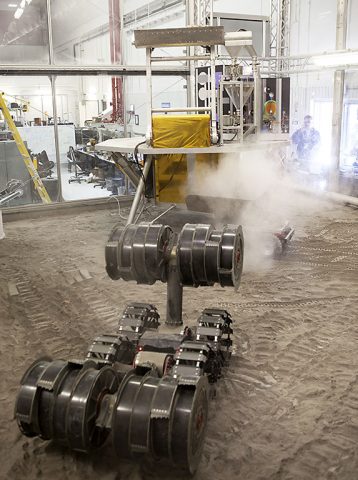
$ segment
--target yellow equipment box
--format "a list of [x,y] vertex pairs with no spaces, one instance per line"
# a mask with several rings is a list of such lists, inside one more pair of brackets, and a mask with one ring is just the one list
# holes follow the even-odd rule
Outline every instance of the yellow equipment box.
[[[153,147],[158,148],[202,148],[210,146],[210,115],[161,115],[152,117],[153,133]],[[186,195],[187,179],[188,172],[187,167],[187,158],[186,154],[167,154],[155,156],[156,201],[165,202],[184,203]]]

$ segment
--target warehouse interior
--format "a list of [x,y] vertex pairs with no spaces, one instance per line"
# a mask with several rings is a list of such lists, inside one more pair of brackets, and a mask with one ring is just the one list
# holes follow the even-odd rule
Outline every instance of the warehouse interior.
[[0,356],[3,373],[0,378],[0,479],[123,479],[354,480],[358,479],[358,312],[358,63],[357,0],[0,0]]

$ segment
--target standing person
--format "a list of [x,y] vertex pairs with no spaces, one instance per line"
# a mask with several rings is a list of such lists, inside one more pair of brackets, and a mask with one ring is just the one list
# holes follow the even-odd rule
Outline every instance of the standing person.
[[307,170],[309,170],[310,164],[312,157],[313,152],[315,147],[319,145],[320,141],[320,133],[316,129],[312,127],[312,116],[306,115],[304,118],[304,125],[293,134],[292,139],[293,144],[296,145],[296,148],[299,164]]

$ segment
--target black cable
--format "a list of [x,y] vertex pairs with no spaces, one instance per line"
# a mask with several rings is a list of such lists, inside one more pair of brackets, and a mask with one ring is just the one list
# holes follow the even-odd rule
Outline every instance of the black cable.
[[234,136],[230,139],[229,138],[229,142],[233,141],[237,136],[238,135],[238,131],[237,131]]
[[158,193],[159,193],[163,190],[168,187],[168,186],[172,181],[174,177],[174,176],[177,172],[179,167],[183,160],[185,155],[184,154],[180,157],[182,158],[178,161],[176,166],[170,178],[166,184],[160,188]]
[[139,162],[138,157],[138,150],[140,145],[146,144],[146,141],[142,141],[135,146],[134,151],[134,158],[138,168],[143,181],[145,184],[145,180],[142,169]]

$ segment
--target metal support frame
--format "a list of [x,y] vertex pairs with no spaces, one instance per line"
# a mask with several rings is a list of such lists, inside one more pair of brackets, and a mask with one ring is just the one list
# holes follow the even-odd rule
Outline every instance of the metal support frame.
[[211,78],[210,82],[211,92],[210,98],[211,116],[211,142],[215,145],[218,141],[217,127],[216,116],[216,82],[215,65],[216,67],[215,60],[216,60],[215,55],[215,47],[211,45],[210,50],[210,58],[211,56],[210,65],[210,73]]
[[[289,43],[290,21],[290,0],[271,0],[271,35],[270,50],[271,56],[276,58],[276,67],[279,73],[281,72],[287,67],[283,58],[289,55]],[[281,73],[276,80],[276,100],[278,105],[277,114],[277,120],[279,127],[279,131],[281,131],[282,103],[282,82]]]
[[134,222],[135,217],[138,206],[145,187],[145,183],[152,163],[152,158],[149,154],[146,158],[144,166],[140,180],[133,200],[129,214],[126,224],[128,225]]
[[261,114],[262,110],[262,82],[261,77],[260,64],[255,56],[252,60],[252,64],[254,80],[254,116],[253,121],[256,126],[256,135],[260,135],[259,134],[261,130],[262,116]]
[[[102,65],[72,66],[68,65],[18,64],[0,64],[0,75],[8,75],[16,76],[20,75],[33,76],[33,75],[40,76],[58,75],[75,76],[81,75],[82,76],[112,75],[129,76],[146,76],[146,67],[143,65]],[[176,65],[171,66],[161,65],[151,67],[153,76],[181,76],[185,77],[189,74],[189,70],[186,66]]]
[[[332,126],[332,145],[331,149],[332,161],[331,178],[330,178],[332,186],[335,187],[337,182],[340,166],[340,151],[342,132],[343,110],[344,97],[345,79],[345,70],[336,70],[334,76],[333,103]],[[336,43],[336,49],[339,50],[346,49],[348,0],[337,0]]]
[[[196,87],[195,68],[195,64],[192,58],[195,54],[195,49],[191,46],[187,46],[186,52],[188,56],[187,65],[189,69],[190,73],[189,77],[187,78],[188,100],[188,106],[192,107],[196,106]],[[186,25],[193,26],[195,22],[194,15],[194,1],[186,0]]]
[[150,147],[152,139],[152,118],[151,120],[152,114],[152,76],[151,53],[151,49],[147,47],[146,52],[146,69],[147,91],[147,122],[148,124],[146,134],[146,143]]
[[[218,102],[219,118],[220,145],[224,145],[224,136],[225,130],[234,131],[232,130],[237,130],[237,142],[242,143],[247,132],[246,131],[244,135],[244,126],[247,126],[250,133],[254,130],[257,131],[256,119],[258,116],[258,112],[256,112],[256,105],[254,105],[254,110],[253,123],[247,124],[244,125],[243,118],[243,109],[245,104],[244,101],[244,89],[245,85],[251,85],[252,90],[247,100],[249,100],[250,96],[254,90],[255,86],[255,81],[231,80],[221,80],[219,86],[219,98]],[[224,125],[223,104],[223,96],[226,85],[236,87],[239,92],[239,111],[238,113],[239,121],[237,125],[227,126]],[[231,98],[230,103],[231,105]]]
[[[187,107],[153,108],[153,104],[152,97],[153,93],[152,88],[152,66],[153,62],[157,61],[157,57],[152,56],[154,49],[149,47],[146,48],[146,67],[147,89],[147,120],[148,124],[146,134],[146,142],[149,147],[152,142],[152,114],[155,113],[182,112],[210,112],[211,116],[211,140],[213,144],[217,144],[218,140],[216,117],[216,87],[215,64],[216,64],[215,45],[210,45],[210,56],[206,55],[193,56],[189,57],[188,63],[191,65],[198,58],[205,59],[205,60],[210,59],[210,83],[211,87],[210,104],[206,107],[196,107],[195,104]],[[195,83],[192,86],[193,77],[195,82],[195,74],[194,72],[194,77],[190,76],[191,90],[195,94]],[[176,57],[166,57],[166,60],[173,59],[179,59]],[[187,57],[179,57],[183,60],[187,60]],[[164,60],[160,56],[160,61]]]
[[[121,63],[121,21],[119,0],[108,0],[109,6],[109,31],[110,47],[111,63],[114,64]],[[123,81],[121,77],[112,77],[111,81],[112,83],[112,121],[123,124],[124,122],[123,88]]]
[[[186,0],[186,20],[187,26],[200,26],[213,25],[213,0]],[[196,72],[196,68],[198,65],[198,61],[204,61],[206,60],[212,62],[212,54],[210,53],[210,57],[205,59],[206,53],[202,47],[187,47],[187,53],[190,58],[187,57],[190,74],[188,84],[188,91],[189,107],[195,107],[197,103]],[[216,135],[217,137],[216,124],[214,131],[212,123],[212,137]],[[211,52],[215,51],[215,49],[211,48]],[[216,117],[216,111],[214,116],[212,119]]]
[[[48,76],[52,75],[81,76],[113,75],[130,76],[146,76],[146,66],[142,65],[88,66],[50,65],[43,65],[35,64],[31,65],[21,64],[22,65],[0,64],[0,75],[13,76]],[[291,74],[300,74],[312,72],[332,71],[338,69],[350,69],[354,70],[358,69],[358,60],[353,60],[348,64],[343,56],[342,62],[334,65],[318,65],[314,63],[315,58],[327,56],[328,60],[331,53],[338,57],[340,53],[345,54],[346,50],[330,52],[318,52],[314,54],[305,54],[281,57],[257,57],[260,67],[262,77],[270,77],[282,75],[287,76]],[[174,65],[170,66],[162,65],[152,65],[152,76],[181,76],[184,78],[190,78],[190,69],[184,65]],[[251,66],[251,59],[242,58],[239,63],[244,66]],[[230,60],[229,55],[220,55],[220,60],[224,62]],[[349,49],[349,54],[358,54],[358,49]],[[284,65],[280,70],[278,64]]]
[[213,25],[213,0],[188,0],[193,2],[194,10],[194,19],[195,25]]
[[290,21],[290,0],[271,0],[271,13],[270,15],[271,31],[270,52],[272,57],[284,57],[289,55],[289,43]]

